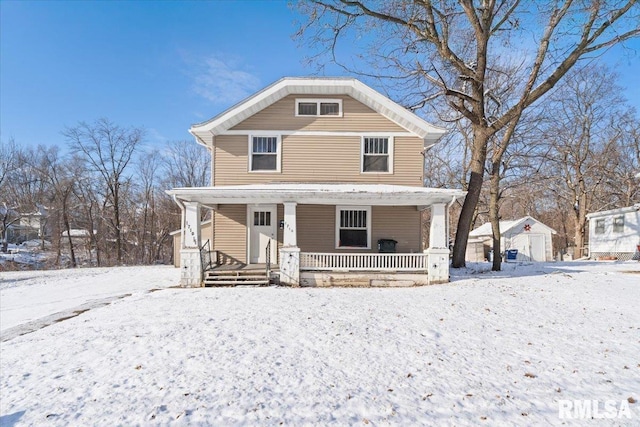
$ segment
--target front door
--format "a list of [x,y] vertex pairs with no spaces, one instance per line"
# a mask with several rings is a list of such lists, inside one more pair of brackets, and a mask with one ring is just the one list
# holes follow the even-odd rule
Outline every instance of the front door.
[[267,263],[266,250],[268,245],[271,240],[271,263],[275,262],[275,256],[277,244],[276,236],[277,210],[274,204],[269,206],[255,206],[249,207],[249,260],[250,264]]

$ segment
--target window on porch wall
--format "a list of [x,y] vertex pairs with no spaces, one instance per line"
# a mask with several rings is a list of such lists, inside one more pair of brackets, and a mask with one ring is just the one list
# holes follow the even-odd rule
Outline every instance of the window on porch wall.
[[369,248],[369,209],[346,209],[338,208],[339,218],[338,236],[339,240],[337,246],[343,248]]

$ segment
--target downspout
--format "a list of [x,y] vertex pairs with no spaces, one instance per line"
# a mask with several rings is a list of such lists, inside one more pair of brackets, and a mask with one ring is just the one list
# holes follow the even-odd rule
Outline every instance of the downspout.
[[180,245],[181,245],[180,249],[184,248],[184,218],[185,206],[179,198],[174,194],[172,197],[175,203],[180,207],[181,211],[181,223],[180,227],[181,233]]

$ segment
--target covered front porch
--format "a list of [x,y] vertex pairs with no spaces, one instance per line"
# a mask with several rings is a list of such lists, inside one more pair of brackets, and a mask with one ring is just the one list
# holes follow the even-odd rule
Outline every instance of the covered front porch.
[[[211,209],[215,212],[212,239],[215,264],[241,264],[248,265],[269,262],[278,267],[280,283],[293,286],[359,285],[386,286],[447,282],[449,277],[448,208],[451,203],[464,196],[464,191],[378,184],[261,184],[255,185],[173,189],[169,192],[182,208],[181,270],[182,286],[200,286],[203,266],[200,260],[200,243],[203,239],[199,227],[202,209]],[[430,209],[428,248],[422,240],[421,211]],[[377,245],[379,241],[395,243],[390,247]]]

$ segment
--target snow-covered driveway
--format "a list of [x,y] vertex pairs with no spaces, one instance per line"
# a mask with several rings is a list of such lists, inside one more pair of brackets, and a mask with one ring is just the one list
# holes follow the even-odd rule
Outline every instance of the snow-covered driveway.
[[494,276],[489,273],[461,277],[451,284],[416,288],[384,289],[302,289],[274,288],[166,289],[150,293],[138,292],[65,321],[1,343],[0,424],[31,425],[437,425],[560,425],[567,422],[579,425],[640,425],[640,403],[628,403],[632,418],[569,420],[559,418],[559,400],[617,401],[640,400],[640,265],[636,263],[574,263],[519,267]]

